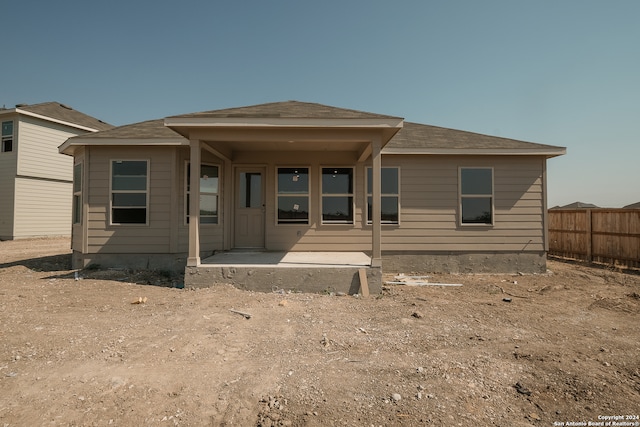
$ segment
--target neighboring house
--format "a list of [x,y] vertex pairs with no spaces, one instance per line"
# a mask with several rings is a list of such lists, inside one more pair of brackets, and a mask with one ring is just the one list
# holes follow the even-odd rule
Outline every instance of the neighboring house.
[[112,126],[57,102],[50,102],[34,105],[26,105],[20,104],[10,109],[0,108],[0,121],[2,129],[0,147],[0,240],[47,236],[70,236],[72,216],[72,189],[73,159],[60,154],[56,148],[70,137],[112,128]]
[[592,209],[599,208],[599,207],[595,205],[590,203],[586,203],[577,201],[573,203],[562,206],[558,206],[551,209]]
[[640,209],[640,202],[635,202],[637,203],[630,204],[623,207],[623,209]]
[[171,269],[202,266],[205,257],[217,251],[240,249],[293,252],[363,251],[369,254],[373,268],[383,265],[388,271],[546,272],[547,230],[546,159],[565,154],[564,148],[406,122],[402,118],[294,101],[289,101],[168,117],[70,138],[58,150],[73,157],[77,170],[76,196],[82,201],[81,216],[73,223],[73,264],[77,269],[91,264]]

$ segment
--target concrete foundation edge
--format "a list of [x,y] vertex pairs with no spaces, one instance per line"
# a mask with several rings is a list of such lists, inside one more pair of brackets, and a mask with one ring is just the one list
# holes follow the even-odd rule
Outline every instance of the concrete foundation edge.
[[530,252],[510,253],[481,253],[477,252],[459,253],[420,253],[402,252],[390,253],[383,253],[383,270],[388,273],[428,272],[437,273],[524,273],[528,274],[545,273],[547,269],[546,264],[546,252],[534,253]]
[[[244,267],[203,266],[199,267],[185,267],[185,287],[200,288],[214,286],[218,284],[230,284],[240,289],[262,292],[272,292],[277,290],[316,293],[342,292],[346,294],[353,294],[360,293],[359,269],[351,267],[347,268],[338,267],[326,268],[289,268],[267,267]],[[375,294],[381,293],[382,287],[382,273],[380,268],[366,268],[367,278],[370,293]]]
[[83,254],[77,251],[73,251],[72,256],[72,269],[82,269],[92,266],[98,268],[120,268],[167,271],[178,274],[183,274],[186,263],[187,254]]

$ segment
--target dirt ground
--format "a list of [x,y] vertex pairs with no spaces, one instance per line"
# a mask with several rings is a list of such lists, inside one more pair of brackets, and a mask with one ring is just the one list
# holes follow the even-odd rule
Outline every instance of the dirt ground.
[[[0,426],[148,426],[510,426],[607,425],[640,425],[640,275],[551,261],[546,275],[431,275],[430,282],[464,284],[460,287],[387,285],[381,296],[368,298],[296,293],[257,293],[241,291],[227,285],[198,290],[181,289],[181,277],[120,270],[79,271],[78,280],[70,267],[69,242],[65,238],[0,242]],[[230,309],[251,314],[248,319]]]

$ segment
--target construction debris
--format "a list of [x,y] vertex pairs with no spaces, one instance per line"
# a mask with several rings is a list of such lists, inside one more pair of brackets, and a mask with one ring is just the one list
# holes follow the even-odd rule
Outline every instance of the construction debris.
[[238,311],[234,309],[229,309],[230,312],[235,313],[241,315],[246,319],[250,319],[252,316],[251,314],[244,312]]
[[395,281],[384,281],[385,284],[403,285],[410,286],[439,286],[458,287],[463,286],[462,284],[444,283],[430,283],[427,279],[431,276],[409,276],[402,274],[400,274],[394,277]]

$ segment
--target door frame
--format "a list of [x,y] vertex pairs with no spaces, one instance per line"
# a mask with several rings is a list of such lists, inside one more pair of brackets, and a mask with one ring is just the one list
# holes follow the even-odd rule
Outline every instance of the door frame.
[[[232,248],[243,249],[266,249],[266,212],[267,196],[266,192],[267,170],[267,165],[261,164],[241,164],[233,166],[233,180],[232,215],[231,233],[232,239]],[[262,225],[262,245],[252,246],[238,246],[237,241],[237,232],[236,227],[238,219],[239,199],[238,192],[240,188],[239,181],[240,174],[244,172],[259,172],[262,176],[261,188],[262,198],[262,205],[261,207],[262,217],[261,221]]]

